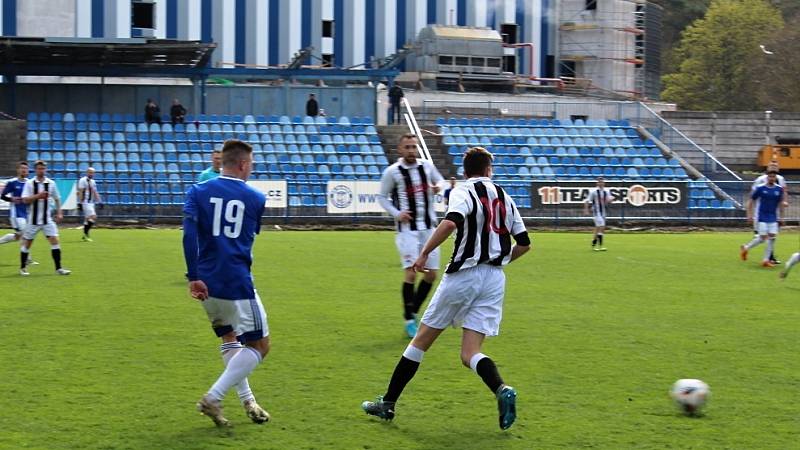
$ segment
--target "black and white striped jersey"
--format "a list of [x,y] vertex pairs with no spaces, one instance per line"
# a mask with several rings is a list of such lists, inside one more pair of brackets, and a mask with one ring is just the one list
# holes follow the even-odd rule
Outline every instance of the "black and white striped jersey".
[[607,207],[609,202],[613,199],[612,195],[608,190],[599,188],[592,189],[587,197],[586,202],[590,204],[594,216],[605,217],[607,213]]
[[409,223],[397,223],[398,231],[412,231],[432,229],[436,226],[435,201],[433,195],[433,186],[443,181],[443,177],[429,161],[418,160],[415,164],[410,165],[400,159],[395,163],[389,166],[383,173],[381,180],[381,194],[378,199],[382,207],[394,217],[403,211],[409,212],[412,219]]
[[80,192],[81,188],[83,190],[82,197],[78,201],[82,203],[94,203],[97,197],[97,188],[96,181],[88,176],[83,176],[85,177],[80,178],[77,187]]
[[44,199],[36,200],[29,205],[28,212],[28,223],[35,225],[44,225],[52,221],[52,208],[51,200],[60,200],[59,191],[54,181],[46,177],[42,180],[35,178],[29,179],[26,183],[23,189],[22,197],[29,197],[44,192],[49,192],[49,199]]
[[456,213],[464,218],[458,221],[453,254],[445,272],[452,273],[482,264],[501,266],[508,264],[511,260],[512,238],[524,233],[527,237],[525,226],[514,201],[503,189],[495,184],[487,177],[475,177],[470,179],[454,188],[450,195],[448,215]]

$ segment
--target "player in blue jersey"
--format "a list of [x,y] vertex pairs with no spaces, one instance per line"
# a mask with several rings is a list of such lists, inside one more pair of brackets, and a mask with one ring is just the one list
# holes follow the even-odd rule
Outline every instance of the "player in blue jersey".
[[222,401],[225,394],[235,385],[248,416],[253,422],[262,423],[269,421],[269,414],[256,403],[247,381],[248,376],[268,353],[270,344],[266,313],[254,286],[250,270],[252,262],[252,248],[255,236],[260,230],[260,221],[265,207],[266,197],[245,183],[252,170],[252,146],[238,140],[227,140],[222,149],[223,171],[220,177],[192,186],[187,192],[184,207],[183,244],[191,297],[201,301],[216,335],[223,339],[222,350],[225,370],[198,403],[196,408],[220,426],[227,426],[229,422],[222,414]]
[[778,223],[779,219],[778,211],[779,207],[782,218],[786,203],[786,191],[777,182],[777,172],[771,169],[767,174],[766,184],[754,188],[747,203],[747,221],[753,221],[753,210],[754,202],[758,200],[758,221],[757,226],[758,234],[750,243],[740,246],[740,258],[747,261],[748,251],[766,241],[767,245],[762,262],[763,267],[774,267],[775,263],[770,258],[774,249],[774,241],[779,229]]
[[[22,199],[22,192],[28,177],[29,171],[28,162],[22,161],[17,164],[16,171],[18,172],[16,177],[7,181],[4,188],[0,194],[0,199],[10,203],[9,212],[10,224],[15,233],[8,233],[0,238],[0,244],[21,240],[23,230],[24,230],[27,224],[27,206]],[[28,264],[37,264],[28,256]]]

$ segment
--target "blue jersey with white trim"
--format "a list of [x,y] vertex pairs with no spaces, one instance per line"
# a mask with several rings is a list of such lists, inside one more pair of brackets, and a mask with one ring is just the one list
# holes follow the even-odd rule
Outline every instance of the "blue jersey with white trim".
[[761,185],[754,189],[750,197],[754,200],[759,200],[758,205],[758,221],[768,223],[778,222],[778,208],[783,198],[783,188],[778,185],[769,186],[767,185]]
[[[27,180],[15,178],[8,181],[5,186],[0,197],[6,198],[15,197],[21,197],[23,189]],[[10,206],[11,217],[27,219],[27,205],[21,202],[20,203],[14,204]]]
[[205,283],[211,297],[230,300],[251,299],[255,298],[254,286],[250,270],[252,262],[252,251],[255,235],[259,233],[261,217],[265,208],[266,198],[263,194],[249,186],[242,180],[225,176],[220,177],[194,185],[188,190],[184,206],[184,219],[196,222],[198,256],[196,277]]

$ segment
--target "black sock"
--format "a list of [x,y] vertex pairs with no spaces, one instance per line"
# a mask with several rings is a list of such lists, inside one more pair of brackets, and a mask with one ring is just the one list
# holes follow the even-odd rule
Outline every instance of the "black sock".
[[53,260],[54,261],[56,270],[62,269],[61,268],[61,250],[59,249],[52,249],[51,252]]
[[432,283],[422,280],[417,287],[415,295],[414,304],[414,313],[418,313],[421,307],[428,295],[432,287]]
[[476,371],[490,390],[496,394],[498,390],[504,383],[493,361],[490,358],[486,357],[479,361],[476,367]]
[[595,246],[597,243],[597,239],[596,235],[592,241],[592,246]]
[[20,261],[21,265],[20,268],[23,269],[26,267],[29,254],[24,252],[20,252]]
[[414,283],[405,283],[404,281],[402,288],[402,295],[404,310],[404,316],[405,320],[409,320],[413,318],[414,308]]
[[603,235],[601,234],[599,235],[598,236],[598,242],[601,247],[603,244]]
[[89,235],[90,224],[87,222],[88,223],[84,224],[83,231],[84,231],[84,235],[87,236]]
[[395,368],[385,395],[383,399],[386,402],[395,403],[399,397],[407,384],[414,376],[420,364],[420,363],[407,358],[403,355]]

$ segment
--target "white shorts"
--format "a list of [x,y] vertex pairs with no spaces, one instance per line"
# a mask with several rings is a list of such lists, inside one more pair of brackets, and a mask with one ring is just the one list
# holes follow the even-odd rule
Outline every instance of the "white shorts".
[[451,325],[455,327],[461,327],[476,331],[487,336],[495,336],[499,334],[499,328],[501,320],[505,286],[505,274],[501,267],[480,264],[480,265],[453,273],[444,275],[420,321],[431,328],[444,329]]
[[[434,231],[432,228],[428,230],[408,231],[398,232],[396,236],[396,245],[400,255],[401,263],[403,269],[410,268],[419,256],[423,247]],[[430,253],[425,267],[428,269],[439,270],[440,258],[440,254],[439,247]]]
[[596,215],[592,217],[594,222],[595,227],[604,227],[606,224],[606,220],[604,216],[600,215]]
[[20,233],[24,231],[27,226],[27,222],[26,218],[11,217],[10,219],[12,228],[16,231],[14,232]]
[[95,204],[93,203],[89,203],[83,202],[82,205],[83,214],[85,217],[96,216],[95,208]]
[[779,231],[779,227],[777,222],[758,222],[757,227],[757,231],[759,235],[765,235],[770,234],[777,235]]
[[46,225],[41,225],[27,224],[23,231],[22,235],[24,239],[29,240],[33,240],[38,232],[41,230],[46,237],[57,237],[59,236],[57,223],[50,221]]
[[266,313],[257,292],[254,299],[230,300],[210,297],[202,302],[215,333],[220,337],[233,331],[240,342],[256,341],[269,335]]

